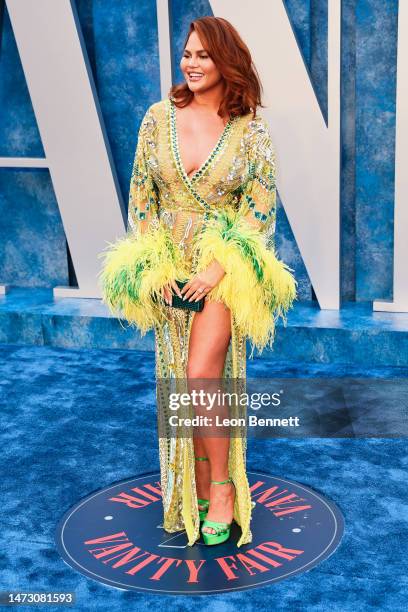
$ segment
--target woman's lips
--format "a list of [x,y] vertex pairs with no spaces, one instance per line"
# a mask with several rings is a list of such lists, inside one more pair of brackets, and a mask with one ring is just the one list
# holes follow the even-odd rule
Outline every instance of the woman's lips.
[[189,74],[188,76],[189,80],[193,81],[197,81],[201,79],[205,75],[201,74],[199,77],[197,74],[197,76],[193,74]]

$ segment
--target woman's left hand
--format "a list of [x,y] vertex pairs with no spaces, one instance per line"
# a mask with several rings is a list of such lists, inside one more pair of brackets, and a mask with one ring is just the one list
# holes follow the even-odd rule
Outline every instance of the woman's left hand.
[[207,268],[190,279],[181,290],[181,292],[186,300],[191,301],[198,301],[210,292],[221,281],[225,274],[224,270],[220,263],[215,258]]

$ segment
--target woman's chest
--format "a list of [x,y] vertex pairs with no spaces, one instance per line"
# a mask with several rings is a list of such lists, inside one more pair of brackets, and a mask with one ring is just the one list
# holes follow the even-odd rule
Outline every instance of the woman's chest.
[[[225,193],[233,191],[248,179],[249,167],[245,143],[245,119],[239,117],[219,135],[219,125],[218,131],[198,131],[196,126],[190,129],[183,123],[177,131],[169,116],[165,116],[158,123],[154,136],[147,144],[147,153],[146,158],[148,169],[159,189],[184,188],[191,192],[201,193],[207,197],[212,195],[220,197]],[[219,138],[214,146],[218,134]]]
[[183,113],[177,117],[177,128],[175,136],[181,163],[187,176],[191,178],[194,174],[202,168],[207,160],[222,140],[225,132],[229,127],[228,123],[221,120],[215,121],[213,117],[209,118],[196,118],[192,120],[191,116]]

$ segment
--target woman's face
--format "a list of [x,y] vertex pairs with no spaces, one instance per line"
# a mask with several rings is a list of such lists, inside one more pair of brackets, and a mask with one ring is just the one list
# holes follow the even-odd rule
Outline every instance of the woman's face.
[[[205,50],[196,32],[193,30],[189,38],[181,59],[180,66],[190,90],[194,92],[202,92],[222,81],[222,76],[213,61]],[[200,74],[201,76],[195,77],[194,73]]]

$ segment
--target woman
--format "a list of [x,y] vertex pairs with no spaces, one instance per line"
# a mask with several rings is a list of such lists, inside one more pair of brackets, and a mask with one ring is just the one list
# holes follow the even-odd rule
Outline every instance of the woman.
[[[246,377],[246,338],[252,342],[252,351],[273,345],[276,318],[286,314],[296,296],[296,281],[274,252],[274,238],[276,207],[275,156],[266,121],[256,113],[261,87],[247,47],[231,24],[222,18],[204,17],[191,22],[180,65],[187,83],[171,87],[169,98],[150,105],[141,123],[130,188],[128,235],[109,247],[102,273],[103,298],[113,313],[118,313],[144,335],[149,328],[155,331],[157,381],[177,381],[177,389],[192,391],[197,380],[208,381],[208,389],[215,390],[214,381],[235,381]],[[233,518],[242,529],[236,546],[252,542],[250,526],[252,506],[246,471],[246,428],[232,427],[221,437],[212,430],[201,436],[187,426],[178,426],[170,432],[167,419],[175,413],[169,408],[168,397],[161,386],[158,394],[160,467],[164,514],[163,528],[169,532],[186,529],[189,546],[200,538],[200,524],[205,544],[215,544],[228,539]],[[174,294],[191,303],[204,299],[204,308],[200,311],[171,306]],[[187,282],[181,290],[175,280]]]

